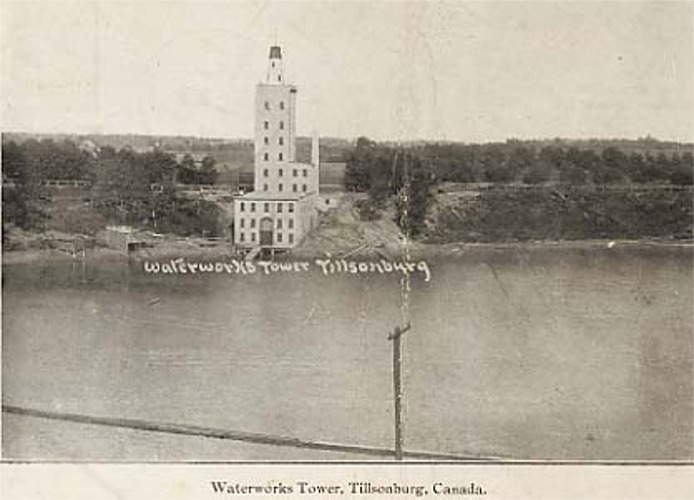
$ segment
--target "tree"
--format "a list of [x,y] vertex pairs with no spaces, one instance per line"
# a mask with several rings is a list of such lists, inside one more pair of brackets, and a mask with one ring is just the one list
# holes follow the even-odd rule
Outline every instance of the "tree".
[[603,150],[596,168],[593,173],[593,179],[596,184],[606,184],[623,182],[626,174],[627,157],[622,151],[612,146],[609,146]]
[[216,161],[213,157],[209,156],[205,156],[202,161],[201,168],[199,174],[199,184],[215,184],[217,177],[217,172],[215,168]]
[[550,178],[552,170],[549,164],[543,160],[538,160],[524,172],[522,179],[522,182],[526,184],[541,184],[547,182]]
[[642,154],[638,152],[633,152],[629,155],[628,162],[628,173],[629,179],[633,182],[639,183],[644,182],[645,176],[645,165],[644,158]]
[[402,155],[401,166],[403,177],[403,184],[399,191],[396,201],[397,215],[397,224],[408,236],[416,237],[424,233],[426,215],[432,198],[431,191],[435,176],[431,168],[417,156],[405,151]]
[[[541,174],[541,170],[539,167],[539,162],[535,161],[535,155],[533,150],[523,146],[517,146],[519,147],[514,147],[508,155],[508,167],[510,171],[510,175],[515,178],[522,177],[526,182],[526,175],[533,169],[535,169],[537,174]],[[529,175],[530,179],[534,180],[539,175]],[[533,184],[537,182],[529,182]]]
[[102,214],[111,220],[124,224],[131,224],[140,222],[147,219],[150,214],[148,202],[152,195],[149,179],[149,175],[135,155],[129,152],[123,152],[117,159],[100,161],[99,169],[96,176],[96,182],[93,188],[95,205]]
[[[36,171],[31,170],[25,146],[10,142],[2,146],[3,185],[6,178],[9,182],[2,188],[2,210],[3,236],[8,224],[14,224],[24,229],[38,228],[48,215],[41,209],[39,200],[42,193],[41,180]],[[32,141],[31,146],[36,148],[40,146],[37,141]]]
[[139,163],[138,168],[145,171],[147,175],[147,182],[148,186],[152,184],[168,185],[173,183],[176,166],[176,162],[173,155],[156,150],[154,151],[145,153],[141,155],[136,155],[134,162]]
[[694,159],[691,152],[686,152],[676,159],[673,158],[673,168],[670,176],[670,180],[673,184],[680,185],[691,185],[694,181]]
[[513,174],[506,160],[506,156],[501,145],[493,144],[488,146],[483,151],[481,159],[483,171],[483,178],[485,181],[503,183],[513,181]]
[[356,148],[349,153],[345,169],[345,188],[349,191],[365,192],[371,187],[371,180],[370,169],[372,165],[375,147],[375,143],[364,137],[360,137],[357,141]]

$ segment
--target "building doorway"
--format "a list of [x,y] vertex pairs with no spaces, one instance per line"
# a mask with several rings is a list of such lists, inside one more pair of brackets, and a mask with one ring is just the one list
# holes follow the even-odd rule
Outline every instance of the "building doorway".
[[270,217],[266,217],[260,220],[260,246],[273,246],[273,221]]

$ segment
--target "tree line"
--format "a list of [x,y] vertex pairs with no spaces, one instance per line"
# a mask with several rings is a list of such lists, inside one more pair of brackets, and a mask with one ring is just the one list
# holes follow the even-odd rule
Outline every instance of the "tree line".
[[125,147],[118,150],[110,146],[92,149],[79,147],[73,142],[68,140],[57,142],[50,139],[39,140],[29,139],[21,143],[10,141],[3,143],[2,157],[3,161],[3,179],[13,180],[27,176],[38,182],[49,180],[81,180],[94,182],[106,164],[115,160],[131,163],[140,163],[141,167],[149,170],[149,176],[153,183],[162,181],[162,173],[174,174],[175,182],[186,184],[214,184],[216,180],[215,159],[205,155],[199,168],[188,153],[178,163],[173,155],[156,149],[148,152],[138,153],[131,148]]
[[108,146],[97,150],[80,148],[70,141],[56,142],[49,139],[40,141],[31,139],[19,144],[7,141],[2,147],[3,183],[7,185],[3,192],[3,228],[10,223],[25,229],[40,229],[49,216],[47,205],[49,195],[44,183],[49,180],[88,181],[91,186],[86,197],[91,207],[111,223],[130,224],[163,232],[172,232],[180,234],[215,234],[218,209],[214,204],[200,200],[189,200],[177,195],[175,183],[213,184],[216,179],[214,160],[208,157],[203,160],[201,168],[197,168],[191,157],[186,155],[179,164],[172,154],[157,150],[141,153],[125,148],[118,151]]
[[[369,192],[372,203],[381,205],[386,198],[402,199],[404,165],[409,165],[410,184],[407,191],[409,211],[406,223],[400,220],[404,207],[398,204],[398,224],[415,235],[423,229],[424,218],[430,198],[429,190],[431,186],[443,182],[470,183],[521,183],[531,185],[539,185],[552,182],[567,185],[654,184],[692,185],[694,164],[691,151],[667,154],[662,151],[656,153],[632,151],[628,154],[611,144],[599,151],[574,146],[550,145],[538,147],[518,141],[486,144],[464,144],[456,143],[440,144],[428,143],[403,147],[377,143],[361,136],[347,158],[345,176],[346,189],[350,191]],[[365,205],[364,215],[368,217],[374,214],[372,205]]]
[[[428,144],[406,147],[407,152],[426,163],[437,182],[490,183],[511,183],[542,184],[552,181],[571,185],[645,183],[666,183],[678,185],[691,185],[693,181],[694,163],[691,151],[667,153],[662,151],[655,153],[634,151],[626,153],[614,146],[608,146],[599,151],[571,146],[547,146],[536,148],[526,145],[519,141],[510,141],[506,143],[476,144]],[[383,164],[384,158],[393,157],[396,150],[394,146],[379,144],[362,137],[348,156],[346,168],[346,182],[348,190],[365,191],[384,174],[380,171],[388,169]]]

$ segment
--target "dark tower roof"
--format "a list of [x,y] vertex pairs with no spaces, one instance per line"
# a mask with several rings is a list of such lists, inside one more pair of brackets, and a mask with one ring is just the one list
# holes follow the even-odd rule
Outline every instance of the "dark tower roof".
[[271,46],[270,49],[270,56],[269,54],[270,59],[280,59],[282,58],[281,53],[281,47],[279,46]]

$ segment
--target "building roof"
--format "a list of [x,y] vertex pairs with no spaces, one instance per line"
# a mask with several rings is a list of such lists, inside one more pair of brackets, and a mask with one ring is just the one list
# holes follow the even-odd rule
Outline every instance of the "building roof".
[[315,166],[311,163],[303,162],[293,162],[289,161],[291,162],[287,162],[290,166],[297,167],[303,167],[307,168],[309,167],[313,168]]
[[281,53],[281,47],[279,46],[271,46],[270,49],[269,59],[280,59],[282,58]]
[[238,197],[236,198],[240,200],[257,201],[298,201],[316,193],[313,192],[303,193],[294,193],[272,194],[265,192],[254,191]]

